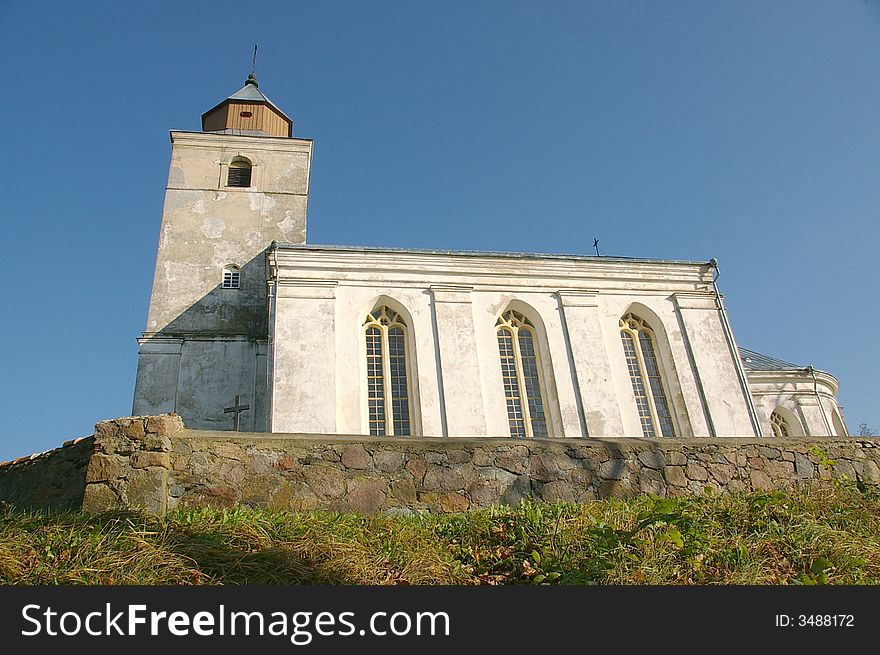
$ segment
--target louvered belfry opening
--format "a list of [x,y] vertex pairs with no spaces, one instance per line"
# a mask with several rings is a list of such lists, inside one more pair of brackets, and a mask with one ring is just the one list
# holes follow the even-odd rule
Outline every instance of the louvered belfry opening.
[[238,289],[240,286],[240,270],[238,266],[233,265],[229,265],[223,268],[222,283],[222,288],[227,289]]
[[252,169],[250,163],[243,159],[236,159],[229,164],[228,173],[227,186],[232,187],[244,187],[246,188],[251,186],[251,175]]

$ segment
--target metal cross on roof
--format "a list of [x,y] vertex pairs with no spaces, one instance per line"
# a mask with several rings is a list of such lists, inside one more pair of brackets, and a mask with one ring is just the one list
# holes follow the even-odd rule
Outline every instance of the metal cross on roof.
[[240,416],[241,412],[251,409],[249,405],[244,405],[240,404],[240,395],[236,395],[234,406],[230,407],[224,409],[224,413],[234,413],[234,431],[240,431]]

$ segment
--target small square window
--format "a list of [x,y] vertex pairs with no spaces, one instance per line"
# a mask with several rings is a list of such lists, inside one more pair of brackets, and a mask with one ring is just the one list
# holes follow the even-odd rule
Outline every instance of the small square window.
[[227,289],[238,289],[240,286],[240,272],[237,267],[229,266],[224,268],[222,280],[222,288]]

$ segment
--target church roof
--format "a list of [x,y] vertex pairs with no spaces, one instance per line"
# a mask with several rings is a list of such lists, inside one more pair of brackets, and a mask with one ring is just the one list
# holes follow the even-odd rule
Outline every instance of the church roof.
[[656,259],[607,255],[561,254],[526,252],[437,249],[342,245],[296,244],[274,241],[271,247],[278,249],[325,251],[348,251],[440,255],[446,255],[476,257],[496,257],[530,259],[587,260],[592,261],[609,261],[690,265],[701,265],[710,266],[712,262],[679,260]]
[[258,88],[255,84],[250,83],[246,83],[242,88],[231,95],[226,99],[231,100],[237,100],[263,102],[271,102]]
[[203,118],[223,105],[228,102],[238,102],[266,104],[274,109],[286,119],[292,122],[290,118],[261,91],[254,75],[251,73],[242,88],[238,90],[209,110],[203,113]]
[[794,364],[750,350],[740,347],[739,350],[741,359],[747,371],[802,371],[805,367]]
[[287,118],[286,114],[263,93],[259,89],[255,83],[248,82],[241,89],[229,96],[226,100],[234,101],[257,102],[265,103],[272,107]]

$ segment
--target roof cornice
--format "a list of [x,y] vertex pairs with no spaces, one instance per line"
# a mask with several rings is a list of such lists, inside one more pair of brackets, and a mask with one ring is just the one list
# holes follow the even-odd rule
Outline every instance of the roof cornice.
[[314,140],[297,137],[288,137],[264,135],[239,135],[235,134],[194,131],[183,131],[173,130],[168,133],[173,144],[215,147],[217,139],[222,139],[225,146],[236,146],[261,149],[278,149],[279,146],[290,149],[296,146],[304,146],[304,149],[311,149]]
[[[547,254],[408,249],[367,247],[300,245],[273,243],[268,254],[280,277],[307,274],[322,275],[326,272],[345,272],[345,279],[351,282],[377,277],[413,284],[429,281],[432,285],[443,279],[467,279],[467,283],[484,288],[511,284],[559,289],[576,288],[602,289],[606,292],[636,282],[649,285],[642,288],[646,292],[667,294],[671,291],[689,291],[710,295],[711,269],[707,263]],[[670,290],[670,284],[679,286]]]

